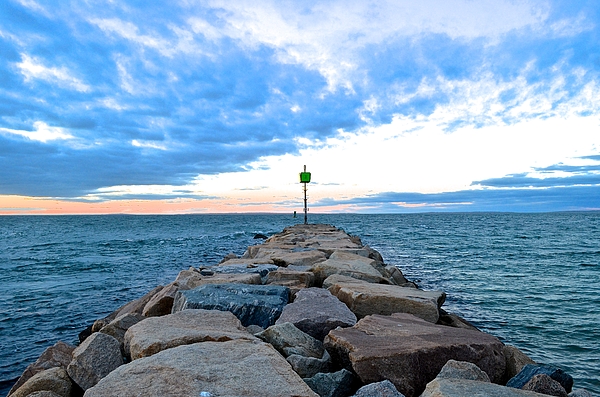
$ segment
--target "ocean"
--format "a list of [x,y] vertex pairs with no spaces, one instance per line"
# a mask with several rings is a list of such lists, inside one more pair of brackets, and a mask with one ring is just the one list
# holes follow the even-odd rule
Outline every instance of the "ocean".
[[[372,215],[343,214],[329,215],[309,214],[309,222],[331,224],[359,237],[381,253],[386,263],[398,266],[408,279],[415,281],[424,289],[446,291],[445,310],[462,316],[481,329],[522,350],[537,362],[557,365],[575,378],[575,388],[584,388],[600,397],[600,212],[532,214],[498,213],[443,213]],[[256,233],[273,234],[304,220],[286,215],[185,215],[151,216],[116,215],[96,216],[0,216],[0,395],[5,395],[24,369],[48,347],[60,340],[76,345],[79,332],[123,304],[141,296],[156,286],[173,281],[180,270],[194,267],[215,265],[228,253],[243,254],[247,246],[262,242],[252,239]]]

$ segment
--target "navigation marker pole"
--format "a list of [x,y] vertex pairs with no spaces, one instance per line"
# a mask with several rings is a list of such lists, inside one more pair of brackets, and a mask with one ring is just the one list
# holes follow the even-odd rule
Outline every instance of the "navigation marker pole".
[[300,183],[303,183],[304,201],[304,224],[308,224],[307,217],[308,208],[307,207],[307,183],[310,183],[311,177],[311,173],[306,171],[306,165],[304,165],[304,172],[300,172]]

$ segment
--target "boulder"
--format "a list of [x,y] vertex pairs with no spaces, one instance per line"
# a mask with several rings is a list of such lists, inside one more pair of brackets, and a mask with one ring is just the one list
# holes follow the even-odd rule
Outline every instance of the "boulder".
[[85,393],[85,397],[114,397],[128,395],[196,397],[203,395],[222,396],[256,396],[273,397],[280,396],[317,397],[273,347],[265,343],[246,340],[234,340],[225,342],[206,342],[180,346],[160,352],[152,356],[139,359],[118,368]]
[[507,383],[508,381],[519,373],[525,365],[530,364],[535,364],[535,362],[524,353],[517,348],[513,346],[509,345],[505,345],[503,351],[506,361],[505,381],[503,383]]
[[29,396],[34,393],[44,391],[51,392],[61,397],[70,397],[72,386],[71,380],[65,369],[60,367],[54,367],[37,373],[30,378],[11,394],[8,394],[12,397],[24,397]]
[[111,336],[103,333],[94,333],[73,351],[73,358],[67,369],[68,374],[75,383],[85,390],[95,385],[101,379],[118,367],[123,364],[123,359],[119,342]]
[[437,323],[439,316],[439,309],[445,300],[445,293],[440,291],[425,291],[413,288],[407,288],[394,285],[387,285],[370,283],[341,275],[331,275],[324,283],[324,287],[328,285],[328,290],[348,307],[359,319],[372,314],[388,315],[394,313],[409,313],[433,323]]
[[230,311],[246,326],[253,324],[266,328],[275,323],[276,319],[280,316],[284,306],[289,302],[289,289],[285,287],[272,285],[221,284],[210,284],[201,286],[192,290],[178,291],[173,308],[173,313],[187,309],[200,309]]
[[30,364],[25,370],[21,376],[13,386],[7,395],[11,395],[15,391],[34,375],[48,369],[58,367],[66,369],[72,359],[72,356],[75,346],[59,341],[54,345],[46,349],[33,364]]
[[317,339],[322,341],[331,329],[338,327],[349,327],[356,324],[357,319],[355,314],[343,303],[328,291],[320,288],[307,288],[297,292],[294,302],[285,306],[280,317],[275,323],[291,322],[299,329]]
[[399,392],[398,392],[396,388],[393,383],[388,380],[383,381],[369,384],[362,387],[357,391],[353,397],[406,397]]
[[314,286],[314,275],[312,272],[304,271],[298,271],[287,268],[280,268],[277,270],[272,271],[267,275],[266,284],[284,285],[289,284],[299,287],[297,289],[305,288],[309,288]]
[[436,379],[460,379],[473,380],[485,382],[490,382],[489,376],[473,363],[453,360],[451,358],[442,368]]
[[208,341],[220,342],[237,339],[257,340],[254,336],[247,332],[240,322],[232,313],[223,311],[194,309],[190,309],[164,316],[149,318],[131,327],[125,335],[125,352],[133,360],[152,355],[167,349],[182,345]]
[[327,373],[330,369],[331,358],[327,351],[324,351],[323,357],[319,358],[300,356],[302,355],[293,354],[287,357],[286,360],[297,374],[303,378],[308,378],[312,377],[318,373]]
[[269,256],[272,261],[276,264],[280,266],[286,267],[290,265],[305,266],[311,266],[317,263],[325,261],[327,259],[326,254],[320,251],[316,250],[306,250],[308,251],[287,252],[283,251],[276,253],[274,253]]
[[272,261],[267,261],[270,263],[252,263],[255,261],[251,261],[240,259],[231,260],[210,268],[210,270],[218,274],[258,274],[262,277],[266,277],[269,272],[276,270],[280,267],[274,265]]
[[142,315],[137,313],[128,313],[118,317],[110,323],[101,329],[99,332],[104,333],[113,337],[120,343],[122,353],[125,353],[124,346],[124,337],[127,330],[132,326],[147,318]]
[[461,379],[434,379],[432,382],[428,383],[426,388],[420,397],[510,397],[549,397],[542,394],[507,387],[492,383]]
[[166,286],[149,300],[142,311],[142,315],[146,317],[158,316],[162,316],[171,313],[172,308],[175,295],[180,289],[179,283],[175,281]]
[[527,390],[536,392],[542,394],[559,397],[568,397],[567,393],[560,383],[556,381],[549,376],[545,374],[537,374],[532,377],[522,388],[522,390]]
[[[240,271],[236,273],[217,272],[213,271],[217,268],[216,266],[209,269],[202,270],[202,272],[194,270],[185,270],[180,272],[176,280],[180,286],[179,290],[187,290],[196,288],[199,286],[209,284],[224,284],[228,283],[249,284],[262,284],[262,269],[257,269],[254,271],[248,268],[248,272],[244,272]],[[264,270],[265,274],[269,271]],[[245,269],[245,266],[239,269]],[[276,268],[273,264],[272,266]]]
[[322,357],[324,352],[323,343],[300,330],[290,323],[281,323],[269,327],[263,332],[256,334],[257,337],[269,343],[285,357],[292,355],[299,355],[307,357],[312,357],[318,359]]
[[345,397],[351,394],[355,390],[354,383],[354,375],[350,371],[343,369],[334,373],[318,373],[310,378],[305,378],[304,380],[309,387],[321,397]]
[[497,338],[482,332],[436,325],[406,313],[395,313],[390,316],[372,315],[361,319],[354,327],[331,330],[323,343],[332,357],[333,362],[337,362],[354,371],[365,384],[387,379],[393,382],[397,389],[407,397],[416,397],[424,390],[427,383],[436,377],[448,360],[467,361],[475,364],[486,373],[493,382],[501,381],[504,373],[505,361],[502,351],[503,345]]
[[524,385],[536,375],[541,374],[545,374],[549,376],[553,379],[559,382],[568,394],[572,390],[573,382],[573,378],[557,367],[549,365],[533,364],[526,364],[519,373],[508,381],[506,385],[513,388],[522,389]]
[[376,283],[391,284],[391,281],[375,268],[376,262],[375,260],[351,253],[340,251],[335,251],[328,259],[313,266],[312,270],[315,274],[317,285],[321,285],[326,278],[335,274],[351,277],[355,279],[362,280],[371,283]]

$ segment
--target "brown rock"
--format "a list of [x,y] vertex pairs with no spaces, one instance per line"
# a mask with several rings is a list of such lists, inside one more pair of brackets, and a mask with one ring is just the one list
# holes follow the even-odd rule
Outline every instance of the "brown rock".
[[47,369],[58,367],[65,369],[72,360],[72,356],[75,346],[59,341],[54,345],[46,349],[38,358],[35,363],[29,365],[8,393],[9,396],[34,375]]
[[294,302],[285,306],[281,315],[275,324],[287,322],[291,322],[299,329],[317,339],[322,341],[329,332],[337,327],[349,327],[355,325],[357,320],[356,315],[343,303],[328,291],[320,288],[308,288],[297,292]]
[[375,284],[336,274],[327,278],[324,283],[324,287],[328,285],[328,290],[348,307],[359,319],[368,315],[375,314],[388,315],[394,313],[409,313],[436,324],[439,317],[439,309],[445,300],[445,293],[438,291],[428,291],[391,285]]
[[182,345],[208,341],[215,341],[220,342],[237,339],[257,340],[254,336],[247,332],[240,322],[232,313],[224,311],[193,309],[190,309],[160,317],[149,318],[131,327],[125,335],[125,353],[134,360],[153,355],[163,350]]
[[72,387],[72,383],[65,369],[58,367],[54,367],[37,373],[30,378],[13,393],[8,395],[12,397],[26,397],[36,392],[45,391],[52,392],[61,397],[70,397]]
[[160,292],[159,292],[152,297],[144,307],[142,315],[146,317],[158,316],[162,316],[170,313],[173,305],[174,298],[176,294],[179,290],[179,282],[174,282],[164,287]]
[[84,390],[86,390],[94,385],[101,379],[119,366],[123,364],[123,359],[118,341],[110,335],[98,332],[93,334],[74,350],[73,355],[73,359],[67,368],[67,371],[72,380],[80,386]]
[[535,362],[524,353],[517,348],[509,345],[505,345],[503,351],[506,361],[505,382],[517,375],[525,365],[530,364],[535,364]]
[[488,334],[476,331],[447,327],[433,324],[409,314],[397,313],[390,316],[373,315],[360,320],[354,327],[331,330],[324,343],[334,362],[338,362],[354,370],[364,383],[370,383],[385,379],[392,381],[401,393],[408,397],[418,396],[425,388],[427,382],[433,380],[448,360],[467,361],[475,364],[486,373],[493,382],[501,381],[504,373],[505,361],[502,351],[503,345],[498,339]]
[[532,377],[522,388],[522,390],[526,390],[533,391],[537,393],[559,397],[568,397],[567,393],[560,383],[553,379],[549,375],[543,374],[537,374]]
[[305,266],[313,265],[317,263],[325,261],[327,259],[326,255],[322,252],[317,250],[311,250],[309,251],[291,252],[287,253],[275,254],[270,255],[270,259],[272,259],[277,266],[282,266],[286,267],[290,265]]
[[301,289],[313,287],[315,279],[313,273],[308,271],[297,271],[286,268],[280,268],[277,270],[269,272],[267,277],[266,284],[272,284],[284,286],[289,288],[293,297]]
[[282,396],[317,397],[295,372],[280,354],[268,344],[244,340],[234,340],[225,342],[206,342],[180,346],[160,352],[152,356],[136,360],[115,370],[94,387],[86,391],[85,397],[113,397],[138,395],[143,396],[163,396],[198,397],[202,391],[219,397],[247,396],[278,397]]
[[262,284],[262,279],[259,273],[247,273],[225,274],[215,273],[211,275],[203,275],[196,271],[185,270],[180,272],[176,280],[176,281],[180,286],[179,290],[188,290],[193,289],[202,285],[211,284],[224,284],[228,283],[251,284]]

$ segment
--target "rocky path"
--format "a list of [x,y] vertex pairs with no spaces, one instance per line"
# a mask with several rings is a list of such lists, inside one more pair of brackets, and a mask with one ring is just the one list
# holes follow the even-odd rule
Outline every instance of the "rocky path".
[[558,368],[536,364],[516,348],[505,345],[494,336],[481,332],[464,320],[442,310],[446,294],[441,291],[423,291],[403,276],[400,269],[386,264],[378,252],[361,243],[360,239],[330,225],[296,225],[266,239],[263,244],[249,247],[241,257],[231,254],[213,267],[184,269],[171,284],[157,287],[144,296],[123,306],[105,318],[97,320],[87,333],[81,335],[82,342],[77,348],[61,342],[50,348],[26,370],[9,395],[19,397],[201,396],[206,397],[245,396],[411,397],[506,396],[589,396],[585,389],[572,391],[573,379]]

